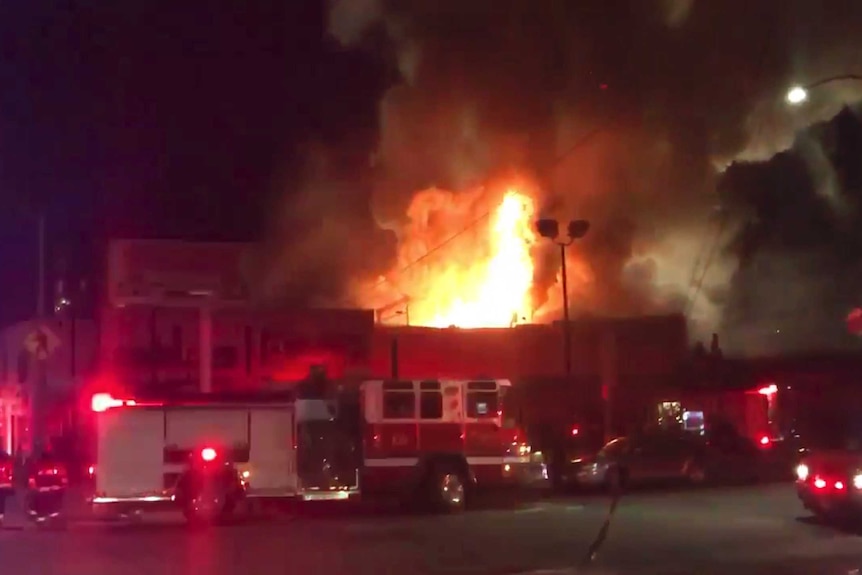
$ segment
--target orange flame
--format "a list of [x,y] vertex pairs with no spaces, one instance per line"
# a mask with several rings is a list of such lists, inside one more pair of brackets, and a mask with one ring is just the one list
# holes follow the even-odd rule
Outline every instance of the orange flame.
[[[399,246],[399,262],[402,267],[385,282],[399,294],[400,298],[389,289],[390,301],[404,302],[404,309],[379,319],[388,323],[401,316],[399,323],[406,321],[415,326],[476,328],[481,327],[508,327],[532,315],[530,293],[534,272],[531,249],[537,238],[532,228],[536,205],[531,197],[517,189],[511,188],[503,194],[500,204],[489,213],[490,221],[476,226],[476,232],[469,236],[460,237],[419,263],[417,259],[440,244],[445,238],[468,229],[475,220],[466,219],[464,212],[476,211],[475,197],[446,195],[438,190],[429,190],[416,195],[409,211],[412,222]],[[467,210],[462,206],[458,202],[468,203]],[[441,212],[436,219],[433,210]]]

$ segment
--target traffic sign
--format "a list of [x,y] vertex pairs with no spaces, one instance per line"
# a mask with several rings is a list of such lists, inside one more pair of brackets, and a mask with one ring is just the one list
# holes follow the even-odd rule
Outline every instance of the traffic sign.
[[23,343],[24,349],[32,355],[39,359],[45,359],[54,353],[61,344],[61,340],[51,329],[46,326],[39,326],[27,335]]

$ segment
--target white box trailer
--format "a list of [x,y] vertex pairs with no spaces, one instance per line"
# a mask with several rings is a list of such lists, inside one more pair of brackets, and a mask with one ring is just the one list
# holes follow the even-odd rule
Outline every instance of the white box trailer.
[[[299,439],[310,428],[335,425],[331,403],[321,399],[295,399],[287,394],[247,397],[222,397],[210,396],[166,402],[152,402],[115,398],[107,394],[96,394],[92,403],[95,419],[96,460],[90,469],[92,493],[90,500],[98,514],[123,514],[161,505],[178,506],[183,505],[181,485],[196,459],[218,459],[235,471],[243,499],[263,498],[313,500],[344,500],[358,494],[358,468],[320,475],[316,461],[326,457],[325,453],[303,453]],[[316,473],[302,473],[303,467]]]

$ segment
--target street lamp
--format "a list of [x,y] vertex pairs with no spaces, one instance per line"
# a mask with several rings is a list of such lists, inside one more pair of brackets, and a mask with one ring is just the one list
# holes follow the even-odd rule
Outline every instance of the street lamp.
[[845,74],[826,78],[804,85],[797,85],[790,88],[785,97],[786,101],[791,105],[797,106],[807,101],[810,90],[826,84],[843,81],[862,81],[862,75],[852,74]]
[[806,88],[801,86],[794,86],[787,92],[786,99],[789,104],[794,105],[798,105],[806,101],[808,97],[808,92]]
[[539,235],[552,241],[560,247],[561,263],[562,287],[563,302],[564,358],[566,375],[570,376],[572,371],[571,360],[571,337],[569,313],[566,259],[566,248],[576,240],[583,238],[591,226],[587,220],[574,220],[567,223],[567,240],[560,240],[560,223],[554,219],[540,219],[535,223]]

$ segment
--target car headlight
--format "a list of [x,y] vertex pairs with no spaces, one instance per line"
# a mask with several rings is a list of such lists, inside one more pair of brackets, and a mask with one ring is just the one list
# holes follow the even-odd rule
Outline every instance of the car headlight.
[[857,473],[853,478],[853,485],[855,489],[862,490],[862,473]]
[[[796,473],[797,477],[800,481],[804,481],[808,478],[809,474],[809,467],[805,464],[799,464],[796,468]],[[855,477],[854,479],[854,485],[855,483]]]

